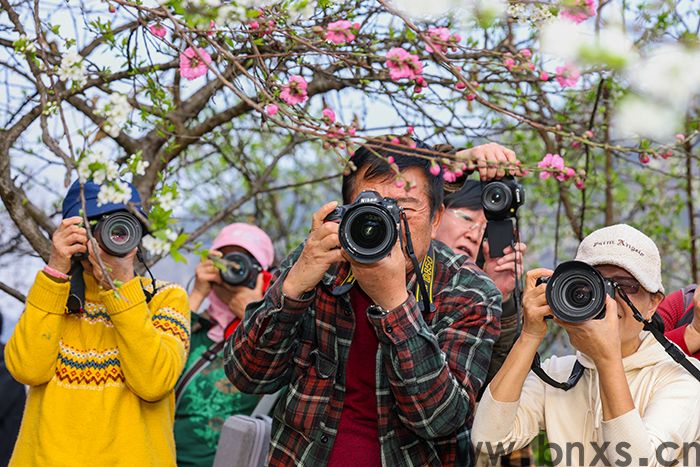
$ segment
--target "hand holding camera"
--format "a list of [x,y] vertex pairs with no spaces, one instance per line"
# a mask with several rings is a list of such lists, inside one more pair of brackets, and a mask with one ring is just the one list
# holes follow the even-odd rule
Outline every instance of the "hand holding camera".
[[[205,259],[196,266],[195,273],[195,283],[192,291],[190,295],[190,306],[192,310],[197,310],[203,301],[211,291],[213,283],[222,284],[220,271],[211,259]],[[223,256],[220,252],[212,249],[209,253],[210,256]]]
[[622,360],[621,345],[619,331],[618,305],[613,298],[607,295],[604,302],[604,316],[599,319],[593,319],[578,323],[567,322],[554,318],[567,332],[572,346],[592,359],[597,366],[607,361],[612,362],[618,362]]
[[76,216],[64,219],[62,221],[52,236],[52,247],[48,266],[67,275],[71,268],[71,258],[77,254],[82,254],[87,252],[87,241],[88,239],[86,229],[80,226],[83,219],[79,216]]
[[510,297],[515,288],[516,276],[520,276],[523,271],[523,256],[528,247],[523,243],[517,243],[514,250],[510,245],[504,249],[504,256],[500,257],[491,257],[490,252],[490,247],[488,242],[484,242],[483,249],[485,262],[483,268],[484,272],[493,280],[497,287],[502,293],[504,301]]
[[552,270],[541,268],[528,271],[526,277],[526,281],[523,299],[523,324],[521,336],[537,339],[539,343],[545,336],[547,332],[546,318],[552,316],[552,312],[548,304],[545,291],[546,287],[545,284],[538,281],[539,278],[548,276],[552,274]]
[[311,231],[304,245],[302,253],[285,278],[283,286],[283,293],[287,296],[293,298],[299,298],[306,292],[313,290],[329,267],[334,263],[344,260],[340,246],[340,242],[338,234],[339,227],[338,223],[325,221],[326,217],[336,208],[337,202],[333,201],[324,205],[313,214]]

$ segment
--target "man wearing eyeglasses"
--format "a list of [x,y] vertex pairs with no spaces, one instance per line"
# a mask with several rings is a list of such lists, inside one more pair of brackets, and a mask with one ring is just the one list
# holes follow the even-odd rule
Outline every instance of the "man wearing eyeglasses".
[[513,344],[520,323],[520,319],[512,296],[515,288],[516,266],[518,274],[522,274],[523,270],[522,259],[527,247],[522,243],[516,244],[516,252],[509,246],[504,251],[504,257],[492,259],[489,255],[489,244],[483,240],[487,221],[481,203],[482,182],[475,180],[468,180],[459,190],[446,196],[444,200],[445,211],[435,238],[444,243],[457,253],[466,255],[472,261],[477,263],[494,282],[503,295],[503,312],[501,318],[501,335],[495,344],[487,378],[489,382],[500,368]]

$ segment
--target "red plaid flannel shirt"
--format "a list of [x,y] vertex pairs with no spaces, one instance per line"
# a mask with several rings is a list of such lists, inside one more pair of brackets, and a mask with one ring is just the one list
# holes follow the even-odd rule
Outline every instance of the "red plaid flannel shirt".
[[[486,377],[493,345],[500,332],[501,294],[490,280],[475,265],[437,241],[433,243],[436,263],[432,285],[435,309],[424,314],[413,296],[384,316],[368,316],[378,335],[379,345],[375,361],[376,389],[381,457],[383,466],[471,465],[473,461],[470,434],[476,399]],[[243,323],[228,340],[225,347],[226,372],[230,380],[244,393],[271,393],[286,387],[274,411],[272,441],[268,459],[269,465],[325,465],[335,439],[343,405],[346,375],[345,370],[354,328],[354,316],[347,293],[335,297],[331,292],[348,275],[349,265],[345,263],[332,266],[313,292],[296,301],[281,294],[284,278],[301,251],[301,246],[284,262],[275,282],[262,301],[249,305]],[[415,290],[416,274],[411,272],[406,285],[409,290]]]

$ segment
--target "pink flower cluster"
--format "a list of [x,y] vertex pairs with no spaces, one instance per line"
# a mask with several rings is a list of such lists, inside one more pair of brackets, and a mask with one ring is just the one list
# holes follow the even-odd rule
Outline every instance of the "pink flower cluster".
[[391,80],[397,81],[403,78],[407,78],[410,80],[417,80],[418,78],[422,78],[423,69],[423,65],[420,61],[418,56],[410,53],[402,48],[399,47],[390,49],[386,55],[385,65],[389,68]]
[[324,121],[329,125],[334,123],[336,119],[336,116],[334,111],[330,108],[324,108],[322,112],[323,118]]
[[568,64],[570,65],[560,66],[556,68],[556,74],[555,78],[559,85],[563,87],[572,87],[576,85],[580,77],[580,74],[577,68],[573,65]]
[[151,33],[152,34],[156,37],[163,39],[166,35],[167,31],[165,27],[160,23],[156,23],[149,26],[148,28]]
[[560,15],[576,23],[580,23],[591,17],[595,16],[597,12],[596,7],[595,0],[564,0]]
[[288,83],[283,87],[280,97],[284,102],[290,105],[296,105],[305,102],[308,98],[307,90],[308,84],[302,76],[298,75],[292,75],[290,78]]
[[181,76],[189,80],[193,80],[206,74],[208,70],[208,66],[212,61],[211,57],[204,49],[189,47],[180,55],[180,72]]
[[356,38],[357,31],[361,28],[359,23],[352,23],[347,20],[340,20],[328,24],[325,36],[326,40],[334,44],[339,45],[351,42]]
[[453,47],[462,40],[460,34],[452,34],[448,28],[442,27],[438,28],[432,27],[428,29],[428,35],[433,46],[426,44],[426,51],[429,53],[436,51],[443,53],[447,52],[448,47]]
[[553,176],[559,181],[562,182],[566,181],[576,176],[576,172],[573,168],[565,166],[564,159],[558,154],[553,154],[547,153],[543,159],[538,163],[538,167],[543,170],[539,175],[539,179],[546,180]]

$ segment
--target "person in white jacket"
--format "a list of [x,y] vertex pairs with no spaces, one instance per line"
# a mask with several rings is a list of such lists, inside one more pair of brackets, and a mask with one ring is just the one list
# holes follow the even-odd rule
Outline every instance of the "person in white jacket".
[[[472,436],[474,448],[497,458],[498,451],[509,452],[529,444],[542,429],[546,431],[553,463],[557,465],[594,465],[643,466],[672,465],[697,465],[700,449],[700,383],[669,356],[651,334],[644,330],[618,292],[615,299],[607,297],[604,318],[574,324],[553,320],[567,331],[571,343],[578,351],[576,355],[549,358],[541,366],[556,381],[567,381],[577,359],[584,368],[582,378],[568,392],[545,384],[529,369],[538,347],[547,333],[545,317],[553,315],[545,296],[545,284],[537,285],[537,278],[552,275],[552,270],[536,269],[528,272],[523,302],[524,320],[522,332],[502,367],[487,388],[477,409]],[[650,319],[663,297],[659,252],[653,240],[628,225],[620,224],[597,230],[584,239],[579,246],[576,259],[595,267],[603,276],[615,280],[646,319]]]

